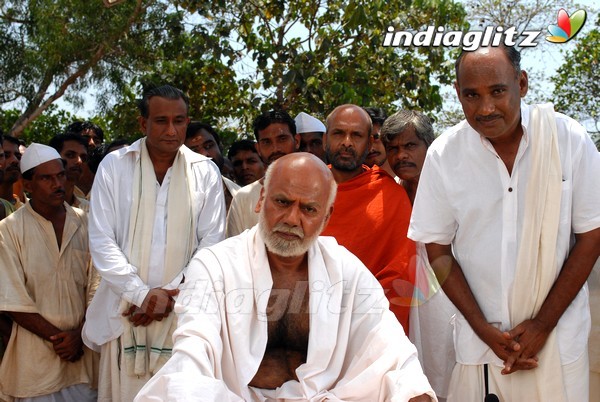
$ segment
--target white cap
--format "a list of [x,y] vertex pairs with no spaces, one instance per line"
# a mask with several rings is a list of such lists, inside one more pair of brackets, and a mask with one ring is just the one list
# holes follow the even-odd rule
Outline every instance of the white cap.
[[22,156],[20,163],[20,168],[22,173],[27,171],[40,165],[46,162],[57,159],[61,159],[60,154],[53,148],[49,146],[41,144],[35,143],[30,144]]
[[326,132],[326,127],[321,121],[314,117],[304,112],[301,112],[295,117],[296,131],[299,134],[303,133],[316,132]]

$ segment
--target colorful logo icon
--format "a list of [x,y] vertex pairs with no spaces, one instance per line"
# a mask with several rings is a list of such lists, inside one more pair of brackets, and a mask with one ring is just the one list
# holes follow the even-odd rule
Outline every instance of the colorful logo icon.
[[578,10],[570,16],[564,9],[560,9],[558,13],[557,20],[558,25],[554,25],[552,24],[548,26],[548,31],[551,35],[546,37],[546,40],[553,43],[566,43],[578,34],[585,22],[587,17],[586,11],[582,10]]

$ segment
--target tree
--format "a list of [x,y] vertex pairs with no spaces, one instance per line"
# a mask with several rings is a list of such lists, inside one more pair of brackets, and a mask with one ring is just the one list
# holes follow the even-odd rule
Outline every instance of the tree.
[[564,62],[552,79],[555,85],[554,98],[556,109],[582,121],[591,120],[595,128],[591,133],[594,137],[600,150],[600,114],[598,106],[600,102],[600,18],[599,15],[595,24],[596,28],[583,37],[578,38],[577,46],[570,52],[566,54]]
[[[56,105],[50,105],[43,114],[25,128],[22,133],[21,138],[28,144],[33,142],[47,144],[52,137],[63,132],[65,126],[78,118],[72,114],[64,110],[59,110]],[[20,110],[14,109],[9,109],[5,110],[0,110],[0,126],[2,129],[13,126],[21,114]]]
[[430,25],[462,28],[464,13],[462,7],[451,1],[441,0],[370,1],[362,2],[351,0],[316,0],[294,1],[272,0],[238,0],[207,3],[199,0],[179,1],[179,5],[211,24],[212,28],[228,38],[229,51],[220,56],[228,63],[234,62],[238,76],[245,80],[243,85],[252,93],[250,115],[256,115],[258,109],[283,108],[294,114],[302,110],[322,116],[335,106],[344,103],[356,103],[360,105],[392,105],[430,110],[441,108],[439,84],[447,83],[451,67],[445,60],[443,50],[438,48],[399,48],[382,47],[382,41],[389,25],[401,30],[419,31]]
[[132,75],[154,61],[153,49],[171,33],[168,24],[169,4],[156,0],[143,0],[128,1],[111,8],[104,7],[100,1],[42,0],[15,1],[9,0],[0,0],[0,103],[5,104],[11,102],[23,106],[23,111],[9,131],[13,136],[19,136],[25,128],[59,98],[65,95],[70,102],[81,103],[80,92],[94,84],[99,88],[98,96],[101,103],[107,101],[115,91],[120,91],[129,81]]
[[[501,26],[506,29],[514,26],[519,33],[528,30],[545,32],[550,22],[555,24],[558,10],[566,6],[565,2],[560,0],[463,0],[471,30],[480,30],[486,27],[496,27]],[[551,95],[548,84],[550,79],[546,70],[527,70],[529,77],[529,87],[527,98],[530,103],[547,102]],[[453,89],[449,89],[444,92],[445,104],[444,109],[437,119],[436,130],[441,131],[458,123],[464,116]],[[543,50],[548,46],[556,46],[545,40],[543,34],[537,38],[537,47],[520,48],[523,58],[540,58],[542,65],[547,55]],[[576,4],[569,4],[569,11],[571,12],[582,7]]]

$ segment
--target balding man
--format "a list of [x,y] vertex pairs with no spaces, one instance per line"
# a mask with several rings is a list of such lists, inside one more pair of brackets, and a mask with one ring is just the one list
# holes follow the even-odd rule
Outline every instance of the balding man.
[[[447,295],[460,311],[455,320],[454,335],[457,363],[452,374],[448,401],[483,400],[485,393],[496,393],[501,401],[588,401],[588,366],[587,345],[590,323],[586,280],[600,252],[600,155],[584,128],[572,119],[554,111],[551,105],[526,105],[521,100],[528,91],[528,76],[520,67],[520,54],[516,48],[500,46],[462,52],[456,62],[456,91],[466,119],[437,138],[429,148],[420,177],[409,234],[414,240],[426,243],[428,257]],[[485,371],[490,381],[483,381]]]
[[[274,110],[263,113],[256,118],[253,123],[254,132],[257,142],[256,148],[265,165],[268,166],[277,159],[298,150],[300,136],[296,133],[296,123],[287,112],[280,110]],[[258,180],[239,190],[234,197],[227,215],[226,237],[234,236],[258,224],[258,215],[255,210],[262,186],[262,181]]]
[[405,190],[394,181],[390,176],[377,166],[370,168],[363,164],[371,146],[371,119],[365,110],[355,105],[342,105],[335,109],[327,119],[327,131],[325,136],[327,157],[331,164],[331,170],[338,185],[338,190],[334,212],[323,234],[335,237],[337,241],[358,257],[376,277],[386,291],[391,307],[407,333],[410,304],[412,297],[414,277],[415,244],[406,237],[411,211],[411,206]]
[[137,396],[136,401],[242,401],[286,400],[335,401],[365,400],[374,401],[429,401],[436,399],[419,366],[414,347],[407,339],[394,316],[389,310],[381,286],[361,262],[333,239],[318,236],[331,215],[337,185],[325,164],[312,154],[298,153],[279,158],[268,170],[259,203],[259,224],[251,230],[197,253],[189,265],[185,288],[178,300],[179,325],[174,335],[174,356]]

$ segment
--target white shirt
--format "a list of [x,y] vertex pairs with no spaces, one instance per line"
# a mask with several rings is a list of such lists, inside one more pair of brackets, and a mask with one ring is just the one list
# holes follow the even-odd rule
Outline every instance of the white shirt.
[[260,180],[256,180],[256,181],[243,187],[237,191],[231,203],[227,216],[226,236],[229,237],[235,236],[241,233],[245,230],[254,227],[258,222],[258,215],[255,211],[256,204],[259,200],[262,187]]
[[[122,298],[128,302],[140,306],[151,288],[160,287],[171,289],[176,288],[182,280],[183,272],[176,277],[168,284],[162,283],[162,268],[165,264],[166,227],[168,210],[167,197],[171,174],[170,168],[161,184],[157,183],[157,195],[148,282],[144,283],[137,273],[138,269],[129,263],[124,253],[127,248],[131,208],[134,170],[140,156],[140,141],[136,142],[130,146],[111,153],[102,161],[97,172],[91,194],[89,222],[90,240],[90,249],[94,265],[103,278],[95,296],[99,301],[93,301],[88,311],[83,337],[87,345],[94,348],[120,336],[122,332],[121,313],[119,306]],[[221,177],[215,165],[208,158],[185,149],[194,158],[191,169],[196,178],[189,183],[193,186],[192,197],[192,207],[195,215],[199,248],[215,244],[224,238],[225,210]]]
[[[464,121],[447,131],[430,146],[420,179],[408,235],[414,240],[426,243],[452,244],[454,254],[479,305],[488,321],[502,330],[511,329],[508,311],[508,303],[514,277],[522,226],[527,182],[531,161],[528,137],[537,134],[527,132],[530,113],[529,106],[521,103],[522,126],[524,131],[511,175],[489,141],[481,136]],[[560,219],[556,250],[557,270],[561,268],[572,245],[572,234],[588,232],[600,226],[600,155],[583,127],[571,118],[557,113],[556,118],[559,150],[563,175]],[[557,331],[562,365],[576,360],[586,349],[590,324],[587,287],[585,285],[558,322]],[[458,313],[455,324],[455,342],[458,362],[465,364],[496,363],[501,362],[472,330],[462,315]]]
[[306,362],[295,369],[299,381],[290,380],[275,390],[258,389],[248,386],[258,369],[266,350],[268,334],[267,305],[273,284],[265,247],[256,227],[217,245],[198,252],[190,262],[184,291],[180,294],[175,309],[178,314],[178,327],[174,334],[173,356],[137,395],[136,401],[293,401],[404,401],[426,392],[433,398],[434,394],[418,362],[415,349],[406,336],[392,312],[379,283],[362,263],[331,237],[320,237],[308,250],[310,327]]

